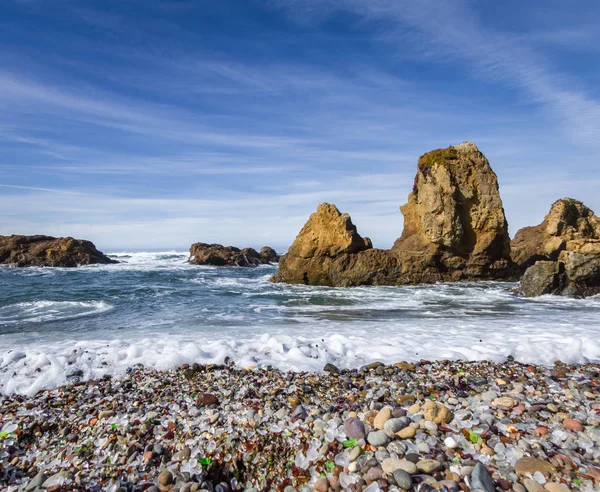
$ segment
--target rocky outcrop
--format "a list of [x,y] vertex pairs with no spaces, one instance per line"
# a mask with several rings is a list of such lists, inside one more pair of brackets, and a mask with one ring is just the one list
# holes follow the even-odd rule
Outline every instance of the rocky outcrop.
[[557,261],[538,261],[526,270],[521,281],[521,291],[524,296],[531,297],[547,294],[553,294],[578,297],[585,297],[600,294],[600,254],[585,254],[578,252],[561,251]]
[[20,267],[36,266],[41,267],[76,267],[81,265],[118,263],[96,249],[92,242],[84,240],[74,239],[70,237],[64,238],[56,238],[42,235],[28,236],[13,235],[11,236],[0,236],[0,264],[5,264]]
[[600,254],[600,220],[593,212],[581,202],[570,198],[564,198],[555,202],[541,224],[520,229],[511,243],[511,256],[523,271],[538,261],[557,261],[562,251],[570,251],[585,254]]
[[276,260],[277,255],[273,249],[268,247],[261,248],[261,254],[252,248],[248,248],[240,249],[235,247],[216,244],[196,243],[191,246],[189,263],[196,265],[229,266],[252,267],[270,263]]
[[472,142],[430,152],[419,158],[417,175],[407,204],[401,207],[405,222],[403,234],[389,251],[373,249],[369,239],[360,237],[348,214],[341,214],[334,205],[322,204],[306,223],[287,253],[280,259],[280,271],[274,280],[315,285],[345,286],[362,285],[398,285],[414,283],[479,279],[509,279],[517,277],[517,269],[510,257],[510,242],[507,223],[499,194],[497,178],[485,157]]
[[272,248],[268,246],[263,246],[265,247],[261,248],[260,255],[264,262],[265,263],[276,263],[279,261],[279,257],[276,251]]
[[402,278],[410,283],[478,279],[507,279],[515,276],[516,272],[510,257],[510,242],[507,224],[499,191],[497,177],[486,158],[472,142],[465,143],[427,153],[420,157],[413,189],[408,198],[408,203],[401,207],[404,218],[404,229],[402,235],[395,243],[392,249],[402,266]]
[[310,217],[285,255],[279,260],[279,273],[271,280],[291,283],[313,285],[333,286],[384,285],[394,284],[399,271],[397,261],[388,251],[373,249],[370,239],[361,237],[348,214],[342,214],[333,204],[323,203]]

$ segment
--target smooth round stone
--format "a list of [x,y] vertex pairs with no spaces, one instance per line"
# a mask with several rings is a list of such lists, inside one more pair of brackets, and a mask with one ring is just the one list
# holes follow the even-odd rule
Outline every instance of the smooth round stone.
[[389,475],[393,474],[395,470],[400,469],[402,469],[401,464],[402,459],[392,458],[388,458],[384,460],[383,460],[381,464],[382,469],[385,473]]
[[550,492],[569,492],[570,489],[563,484],[556,482],[549,482],[545,484],[545,489]]
[[417,448],[421,454],[428,454],[430,451],[430,446],[425,442],[418,442],[417,444]]
[[366,432],[365,427],[363,423],[359,418],[355,417],[349,417],[344,423],[344,430],[348,438],[353,439],[364,439],[366,436]]
[[389,441],[389,437],[387,436],[385,432],[380,430],[381,431],[373,431],[369,433],[367,437],[367,441],[373,446],[378,447],[387,445]]
[[389,436],[387,437],[392,437],[398,432],[406,427],[407,423],[405,418],[391,418],[386,421],[383,427],[384,432]]
[[528,492],[548,492],[542,486],[535,481],[528,478],[527,478],[523,480],[523,484]]
[[427,474],[432,473],[442,467],[439,461],[431,459],[426,459],[424,460],[420,460],[416,465],[419,470]]
[[412,479],[409,473],[402,469],[398,468],[393,472],[393,476],[396,483],[398,487],[402,490],[409,490],[412,486]]
[[373,425],[375,429],[380,430],[384,430],[384,426],[387,421],[391,418],[391,409],[388,407],[383,407],[375,417],[373,421]]
[[407,460],[415,464],[419,461],[420,457],[418,454],[414,453],[409,453],[404,456],[404,458]]
[[400,469],[412,475],[412,474],[416,474],[418,470],[416,464],[412,462],[405,459],[400,459],[402,460],[398,460],[396,464],[397,466],[396,470]]
[[406,446],[404,443],[397,441],[392,441],[387,447],[387,451],[391,454],[395,454],[399,456],[403,456],[406,452]]
[[426,420],[421,420],[419,424],[420,428],[425,430],[431,433],[437,433],[438,429],[438,425],[434,422]]
[[444,444],[450,449],[455,449],[458,447],[458,443],[453,437],[449,436],[444,440]]
[[358,446],[356,446],[352,448],[349,455],[349,460],[350,462],[354,462],[359,457],[361,453],[361,448]]
[[173,477],[172,473],[168,470],[165,470],[159,474],[158,479],[158,483],[163,486],[165,486],[169,485],[173,483]]
[[410,426],[404,428],[397,432],[396,433],[395,435],[401,439],[412,439],[416,434],[416,429]]

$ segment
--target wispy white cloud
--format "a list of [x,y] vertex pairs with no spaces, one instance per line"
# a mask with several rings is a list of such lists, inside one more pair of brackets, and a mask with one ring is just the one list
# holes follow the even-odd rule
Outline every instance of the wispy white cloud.
[[[339,11],[350,11],[368,20],[385,26],[383,37],[389,42],[402,42],[403,47],[409,39],[425,53],[446,65],[449,70],[460,70],[464,67],[487,80],[496,81],[524,90],[530,102],[544,105],[561,120],[570,136],[576,141],[597,147],[600,142],[600,103],[590,95],[576,78],[560,71],[536,52],[531,43],[527,43],[511,34],[498,31],[484,25],[470,8],[472,3],[465,1],[448,2],[437,0],[424,0],[417,2],[402,2],[394,0],[371,0],[367,2],[360,0],[271,0],[271,3],[290,9],[304,21],[314,15],[319,21],[328,13]],[[457,61],[465,65],[456,66]]]
[[[381,55],[381,59],[339,60],[332,52],[320,60],[282,56],[265,44],[262,60],[243,57],[234,50],[213,51],[198,44],[198,34],[179,29],[163,17],[150,31],[163,33],[161,46],[122,42],[123,35],[133,24],[121,14],[98,15],[88,4],[70,13],[106,35],[100,43],[84,36],[76,45],[85,57],[70,52],[21,57],[21,53],[0,53],[0,163],[3,173],[0,195],[0,233],[42,233],[88,237],[106,249],[184,247],[198,240],[257,246],[264,241],[284,250],[319,202],[330,201],[351,214],[361,233],[372,237],[376,246],[388,247],[401,232],[402,218],[398,210],[411,188],[418,156],[428,150],[474,139],[497,170],[512,232],[522,226],[535,223],[555,198],[572,194],[600,210],[600,202],[592,188],[597,172],[579,180],[567,168],[563,174],[552,173],[576,157],[579,168],[594,169],[600,119],[597,100],[577,77],[556,67],[543,50],[555,40],[525,32],[506,33],[484,24],[472,2],[369,0],[270,0],[267,5],[287,8],[294,18],[313,25],[340,11],[353,14],[347,18]],[[506,86],[519,97],[501,101],[470,87],[485,91]],[[403,62],[436,69],[433,77],[419,76],[403,70]],[[444,71],[456,78],[454,87],[446,86]],[[199,9],[197,2],[184,2],[183,9]],[[311,39],[312,29],[303,29],[306,37],[289,43]],[[579,34],[573,31],[571,46],[575,49]],[[148,26],[137,22],[135,28],[147,33]]]

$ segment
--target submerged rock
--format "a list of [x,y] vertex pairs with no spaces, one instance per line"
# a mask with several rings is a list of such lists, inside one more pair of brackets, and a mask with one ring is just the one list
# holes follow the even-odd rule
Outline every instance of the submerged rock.
[[190,256],[189,263],[196,265],[229,266],[252,267],[277,261],[277,254],[272,248],[264,246],[259,254],[254,248],[247,248],[241,249],[230,246],[225,246],[218,244],[209,244],[200,242],[192,245],[190,249]]
[[555,202],[541,224],[520,229],[511,243],[511,256],[523,271],[538,261],[558,261],[561,251],[572,251],[584,254],[600,254],[600,218],[594,215],[594,212],[579,201],[569,198],[564,198]]
[[20,267],[36,266],[41,267],[76,267],[82,265],[119,263],[100,252],[92,242],[69,237],[65,238],[58,238],[40,235],[30,236],[13,235],[11,236],[0,236],[0,264],[5,264]]
[[499,192],[497,177],[487,160],[474,143],[466,142],[458,145],[429,152],[420,157],[413,189],[406,204],[400,208],[404,216],[404,229],[402,235],[395,243],[392,250],[398,257],[402,267],[403,279],[412,283],[477,279],[507,279],[515,276],[515,268],[510,257],[510,241],[508,233],[508,226]]

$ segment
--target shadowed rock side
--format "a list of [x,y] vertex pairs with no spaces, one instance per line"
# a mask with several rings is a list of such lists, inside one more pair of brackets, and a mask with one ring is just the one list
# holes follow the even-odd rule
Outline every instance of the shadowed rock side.
[[408,203],[401,207],[404,218],[404,229],[401,237],[395,243],[392,250],[402,265],[402,279],[412,283],[477,279],[507,279],[516,277],[516,271],[510,257],[510,243],[508,228],[498,187],[497,177],[486,158],[472,142],[465,143],[427,153],[420,157],[413,190],[408,199]]
[[277,261],[277,254],[271,247],[263,247],[260,253],[252,248],[248,248],[240,249],[235,247],[216,244],[196,243],[191,246],[189,263],[196,265],[229,266],[252,267]]
[[311,216],[298,235],[286,255],[281,258],[279,264],[279,273],[272,278],[273,281],[301,284],[331,286],[384,285],[393,284],[399,272],[397,261],[388,251],[373,249],[369,238],[362,238],[358,233],[348,214],[343,214],[332,204],[322,203]]
[[555,202],[541,224],[520,229],[511,243],[511,256],[523,271],[537,261],[557,261],[562,251],[572,251],[584,254],[600,254],[600,220],[593,212],[581,202],[570,198],[564,198]]
[[600,254],[585,254],[564,251],[559,254],[558,261],[538,261],[526,270],[521,281],[521,293],[528,298],[546,294],[553,294],[578,297],[586,297],[600,294]]
[[42,235],[28,236],[13,235],[11,236],[0,236],[0,264],[5,264],[20,267],[36,266],[41,267],[76,267],[81,265],[118,263],[96,249],[93,243],[89,241],[70,238],[56,238]]
[[349,216],[341,213],[333,205],[322,204],[310,218],[286,254],[280,259],[280,272],[272,280],[293,283],[336,286],[377,285],[399,285],[413,283],[478,279],[510,279],[516,277],[517,270],[510,258],[510,243],[507,224],[498,189],[497,178],[485,157],[473,143],[464,143],[456,146],[429,152],[419,159],[417,176],[407,204],[401,208],[405,222],[403,234],[391,250],[373,250],[370,240],[359,235]]

